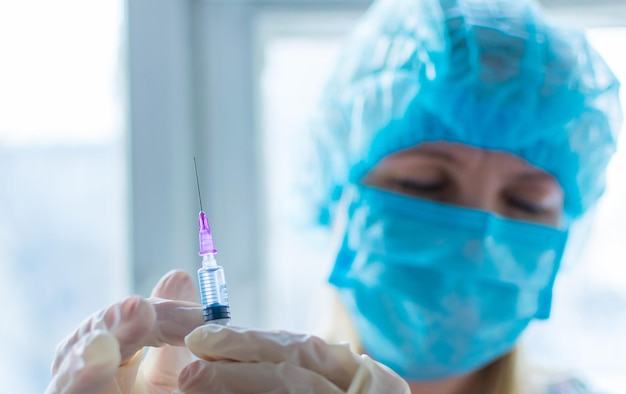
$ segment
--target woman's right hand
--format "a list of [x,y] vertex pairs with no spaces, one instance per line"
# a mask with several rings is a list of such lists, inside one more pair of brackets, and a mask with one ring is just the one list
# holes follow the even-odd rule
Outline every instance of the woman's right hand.
[[[204,324],[202,306],[196,303],[196,291],[191,277],[183,271],[171,271],[162,278],[154,288],[151,298],[146,299],[134,296],[94,314],[82,323],[74,332],[58,345],[52,367],[52,379],[45,394],[62,393],[66,394],[89,393],[121,394],[134,393],[170,393],[178,388],[178,376],[181,370],[192,361],[191,353],[185,348],[184,338],[195,328]],[[142,349],[147,346],[153,347],[144,358]]]

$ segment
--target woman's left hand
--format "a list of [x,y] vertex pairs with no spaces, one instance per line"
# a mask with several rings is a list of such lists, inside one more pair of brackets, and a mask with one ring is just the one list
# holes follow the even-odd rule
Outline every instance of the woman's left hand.
[[196,329],[186,337],[185,341],[189,350],[201,359],[193,362],[183,369],[179,377],[179,389],[188,394],[212,392],[229,393],[350,393],[410,393],[408,384],[390,369],[366,356],[360,356],[352,352],[346,344],[329,344],[317,337],[280,331],[267,331],[212,325],[206,325]]
[[[78,394],[85,393],[116,394],[145,393],[170,393],[177,388],[179,372],[194,359],[184,345],[184,337],[195,328],[203,324],[202,306],[193,302],[196,297],[194,283],[191,277],[183,271],[172,271],[162,278],[152,292],[152,298],[145,299],[135,296],[114,304],[90,316],[77,329],[58,345],[52,367],[52,378],[46,390],[46,394]],[[153,347],[144,358],[144,346]]]

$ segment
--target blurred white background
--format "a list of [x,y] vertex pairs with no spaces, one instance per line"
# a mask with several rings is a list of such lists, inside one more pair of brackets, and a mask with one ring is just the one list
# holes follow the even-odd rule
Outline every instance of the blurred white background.
[[[198,210],[191,157],[198,156],[204,204],[214,230],[219,262],[225,266],[235,324],[305,331],[316,330],[326,297],[323,292],[330,264],[327,235],[320,231],[298,231],[292,219],[295,152],[312,107],[339,51],[342,38],[370,2],[363,0],[222,1],[118,0],[97,3],[74,0],[0,0],[0,307],[0,390],[8,392],[41,393],[47,382],[55,344],[89,314],[130,293],[148,294],[155,281],[170,268],[182,268],[193,274],[199,263],[196,253],[196,216]],[[625,393],[626,333],[626,243],[622,240],[626,218],[625,154],[622,149],[610,167],[608,192],[599,207],[588,246],[580,261],[566,268],[557,285],[552,320],[534,326],[525,338],[529,355],[536,363],[566,367],[602,391]],[[616,2],[580,2],[550,1],[550,12],[589,29],[589,36],[620,78],[626,81],[626,60],[620,43],[626,42],[625,9]]]
[[115,0],[104,2],[23,0],[19,1],[0,1],[0,310],[0,392],[41,393],[50,377],[49,369],[55,344],[88,314],[129,292],[129,277],[125,109],[125,74],[123,64],[123,1]]

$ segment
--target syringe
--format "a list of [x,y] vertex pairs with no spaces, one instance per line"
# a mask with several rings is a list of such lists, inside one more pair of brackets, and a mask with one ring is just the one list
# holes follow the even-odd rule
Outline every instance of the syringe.
[[227,290],[223,267],[219,266],[215,258],[217,251],[214,247],[213,239],[207,217],[203,211],[202,207],[196,162],[194,157],[194,163],[200,203],[200,211],[198,221],[200,250],[198,255],[202,256],[202,266],[198,271],[198,275],[200,291],[204,314],[204,319],[206,323],[225,325],[230,324],[230,314]]

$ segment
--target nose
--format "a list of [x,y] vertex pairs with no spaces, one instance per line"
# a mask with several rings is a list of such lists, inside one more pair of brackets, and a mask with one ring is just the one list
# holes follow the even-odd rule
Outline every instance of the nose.
[[460,192],[454,205],[486,211],[488,211],[502,215],[504,214],[502,207],[502,204],[499,204],[497,196],[498,193],[488,189],[479,189],[473,187]]
[[457,184],[458,189],[456,195],[456,205],[495,213],[501,215],[505,215],[504,205],[500,196],[501,192],[497,176],[494,176],[494,169],[480,167],[475,170],[469,170],[461,180]]

